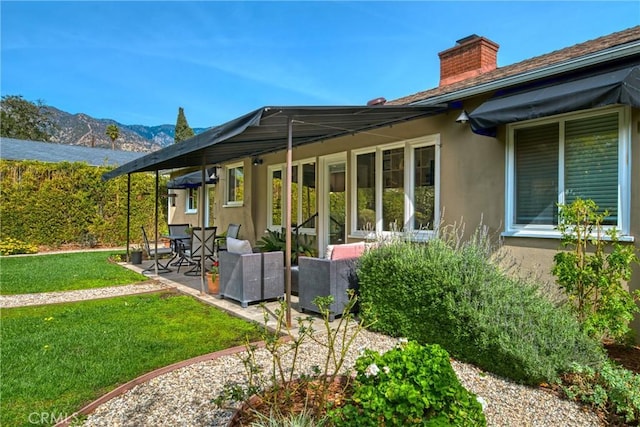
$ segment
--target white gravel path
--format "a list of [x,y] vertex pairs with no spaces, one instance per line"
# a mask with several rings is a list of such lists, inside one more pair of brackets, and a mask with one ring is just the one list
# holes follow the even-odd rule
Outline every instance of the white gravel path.
[[[83,425],[108,427],[125,426],[135,427],[148,426],[226,426],[234,409],[220,410],[211,402],[229,381],[245,381],[244,368],[237,354],[190,365],[159,376],[139,385],[99,406],[85,421]],[[586,410],[574,403],[563,400],[543,390],[519,385],[484,372],[471,365],[452,360],[453,367],[463,385],[486,402],[485,413],[489,426],[510,427],[552,427],[585,427],[602,425],[594,413]],[[152,281],[140,284],[87,290],[25,295],[0,296],[0,307],[4,308],[100,298],[165,289],[170,286]],[[352,367],[360,349],[368,348],[383,352],[396,345],[397,339],[364,330],[357,338],[347,357],[346,368]],[[320,364],[324,357],[324,348],[317,344],[308,342],[302,346],[301,366],[306,366],[309,374],[312,366]],[[268,367],[271,358],[265,350],[257,350],[258,361]]]

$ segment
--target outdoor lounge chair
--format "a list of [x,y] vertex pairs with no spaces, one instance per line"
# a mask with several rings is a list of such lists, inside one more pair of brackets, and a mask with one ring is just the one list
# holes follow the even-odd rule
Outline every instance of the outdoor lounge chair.
[[[240,302],[242,308],[253,302],[279,298],[284,295],[284,255],[282,251],[263,253],[254,253],[248,241],[241,241],[230,238],[228,244],[230,250],[219,252],[220,292],[220,296],[226,299],[230,299]],[[236,242],[243,242],[243,250],[236,251]]]
[[349,289],[357,290],[357,279],[355,273],[356,261],[366,248],[364,241],[350,244],[333,245],[328,248],[328,259],[302,256],[298,258],[298,288],[299,306],[301,311],[319,313],[319,309],[312,301],[317,297],[333,296],[334,301],[329,307],[329,320],[333,321],[337,315],[341,314],[349,299],[348,293]]

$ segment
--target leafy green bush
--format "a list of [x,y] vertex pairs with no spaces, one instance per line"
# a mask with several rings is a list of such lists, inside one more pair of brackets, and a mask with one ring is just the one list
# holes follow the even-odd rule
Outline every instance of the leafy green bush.
[[597,371],[590,367],[574,364],[570,373],[564,376],[565,384],[562,388],[569,398],[579,400],[605,412],[610,415],[615,414],[623,419],[625,423],[634,423],[629,425],[638,425],[640,421],[640,375],[615,365],[609,361],[603,365],[601,369]]
[[409,342],[381,355],[371,350],[367,350],[356,361],[357,376],[353,385],[353,394],[347,404],[333,412],[332,417],[337,426],[343,425],[374,426],[399,426],[412,425],[435,426],[481,426],[486,424],[481,405],[473,394],[466,390],[460,383],[450,363],[449,354],[438,345],[420,345],[414,342]]
[[[15,238],[37,245],[57,246],[69,243],[91,246],[96,244],[121,245],[126,242],[127,207],[127,177],[123,176],[107,181],[102,181],[102,174],[111,169],[106,167],[94,167],[84,163],[47,163],[32,161],[18,161],[0,160],[0,191],[2,199],[0,206],[0,239]],[[140,227],[144,226],[150,230],[154,228],[154,208],[155,178],[152,174],[140,173],[131,175],[131,239],[135,244],[142,241]],[[166,226],[165,214],[161,212],[158,219],[159,224]]]
[[566,309],[556,306],[541,295],[536,287],[519,279],[509,277],[490,261],[491,247],[487,236],[479,233],[468,242],[450,241],[446,237],[435,238],[427,244],[416,244],[397,242],[368,251],[360,258],[358,272],[362,319],[369,324],[375,318],[374,329],[392,336],[404,336],[422,343],[437,343],[458,358],[475,364],[487,370],[523,383],[537,384],[554,380],[575,361],[591,366],[601,363],[604,359],[602,347],[583,333],[578,323]]
[[38,248],[34,245],[29,244],[16,239],[11,238],[7,238],[0,241],[0,255],[30,254],[38,252]]
[[618,242],[616,228],[611,228],[605,232],[603,228],[608,212],[598,213],[599,208],[593,200],[583,200],[578,198],[570,204],[560,206],[558,230],[562,233],[562,242],[569,250],[555,254],[553,272],[557,277],[558,284],[564,290],[572,304],[578,319],[587,333],[597,339],[609,338],[620,340],[631,332],[629,324],[633,319],[634,313],[640,312],[640,308],[636,304],[636,300],[640,299],[640,290],[631,293],[622,286],[624,281],[629,281],[632,273],[631,264],[638,261],[635,248],[632,244],[622,245]]

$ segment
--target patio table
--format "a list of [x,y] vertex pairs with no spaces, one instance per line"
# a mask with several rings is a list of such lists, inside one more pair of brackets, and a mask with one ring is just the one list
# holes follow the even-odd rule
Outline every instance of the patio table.
[[180,259],[176,260],[179,255],[179,245],[184,244],[190,242],[191,236],[187,234],[169,234],[167,235],[162,235],[161,237],[170,240],[170,246],[173,252],[173,256],[170,261],[168,265],[175,266],[181,266],[184,261],[189,265],[193,264],[184,257],[180,257]]

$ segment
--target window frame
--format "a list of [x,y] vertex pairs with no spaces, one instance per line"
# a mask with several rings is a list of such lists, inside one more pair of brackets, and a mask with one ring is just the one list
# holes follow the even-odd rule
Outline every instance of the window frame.
[[[245,167],[244,162],[239,162],[231,164],[225,166],[225,177],[226,181],[224,189],[225,189],[225,202],[224,207],[234,207],[243,206],[244,204],[245,176]],[[230,200],[231,193],[229,186],[231,181],[230,176],[231,172],[239,168],[243,168],[243,180],[242,184],[243,192],[243,199],[238,201],[239,200]]]
[[[285,222],[285,208],[286,198],[284,194],[284,184],[286,180],[286,163],[280,163],[267,166],[268,173],[267,186],[267,229],[274,231],[279,231],[286,226]],[[302,217],[303,211],[302,207],[303,171],[303,165],[308,164],[314,164],[315,172],[316,204],[316,214],[319,210],[318,205],[318,160],[314,157],[292,161],[292,169],[297,165],[298,185],[298,208],[297,210],[299,218],[292,218],[292,221],[297,224],[306,219]],[[282,195],[281,202],[282,224],[273,224],[273,171],[280,171],[282,178]],[[299,232],[309,235],[316,235],[319,218],[316,218],[316,227],[312,228],[304,227],[299,229]]]
[[614,113],[618,113],[618,220],[617,225],[603,226],[604,230],[616,227],[621,241],[633,241],[633,237],[629,235],[630,216],[631,150],[631,131],[630,108],[625,106],[616,106],[594,109],[578,113],[574,112],[554,116],[508,124],[506,133],[507,139],[505,154],[505,230],[501,235],[509,237],[561,238],[561,234],[553,224],[517,224],[515,217],[516,204],[515,137],[515,130],[552,123],[558,123],[559,127],[558,177],[558,203],[564,203],[565,191],[565,166],[564,162],[565,134],[565,122]]
[[185,214],[195,214],[198,212],[198,208],[199,188],[188,188],[186,192],[185,209]]
[[[351,191],[349,204],[351,213],[350,220],[349,237],[358,238],[374,238],[378,236],[386,237],[402,235],[406,234],[412,241],[426,241],[435,236],[440,219],[440,134],[434,134],[360,149],[352,150],[350,160],[350,179]],[[403,147],[404,151],[404,219],[403,230],[397,232],[384,230],[383,217],[383,151],[389,150]],[[434,174],[434,222],[432,230],[414,230],[415,214],[415,149],[433,145],[435,151]],[[357,156],[370,153],[375,153],[375,229],[371,231],[357,229],[358,220],[357,201]]]

